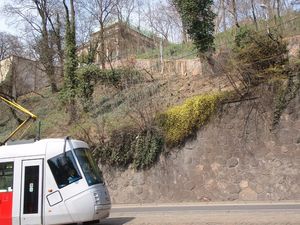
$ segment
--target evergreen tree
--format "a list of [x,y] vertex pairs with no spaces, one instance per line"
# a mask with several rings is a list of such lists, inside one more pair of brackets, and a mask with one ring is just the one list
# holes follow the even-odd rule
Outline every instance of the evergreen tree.
[[198,51],[200,56],[202,56],[206,53],[210,53],[214,51],[214,35],[213,37],[214,29],[214,20],[216,15],[212,10],[213,0],[173,0],[178,11],[182,19],[183,26],[186,28],[188,33],[190,37],[194,42]]

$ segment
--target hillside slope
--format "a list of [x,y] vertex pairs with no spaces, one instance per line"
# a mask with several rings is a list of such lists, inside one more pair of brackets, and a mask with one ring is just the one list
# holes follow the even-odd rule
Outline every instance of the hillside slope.
[[[108,85],[96,84],[95,91],[93,97],[94,105],[92,110],[88,113],[80,113],[79,120],[72,124],[68,124],[68,115],[60,99],[59,93],[53,95],[48,87],[36,93],[32,93],[18,98],[19,103],[37,115],[41,123],[41,138],[58,137],[62,137],[69,135],[74,137],[83,138],[81,134],[86,129],[94,131],[99,127],[104,120],[106,124],[105,129],[113,130],[118,127],[138,123],[138,112],[147,110],[152,112],[150,116],[155,116],[155,113],[160,112],[170,106],[178,104],[182,102],[189,97],[213,91],[227,90],[231,88],[225,77],[208,77],[200,74],[196,76],[179,76],[175,74],[163,75],[154,76],[160,78],[153,80],[146,77],[145,81],[138,84],[121,90]],[[0,140],[15,128],[17,124],[12,115],[4,103],[0,103]],[[34,125],[24,133],[23,138],[32,138],[36,134]],[[76,104],[80,108],[80,100]],[[17,114],[22,118],[25,116]],[[20,136],[15,137],[20,139]]]

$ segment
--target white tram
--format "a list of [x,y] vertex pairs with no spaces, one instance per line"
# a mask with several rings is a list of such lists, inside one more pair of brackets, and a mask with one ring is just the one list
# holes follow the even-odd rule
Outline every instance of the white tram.
[[58,224],[79,223],[99,220],[109,216],[111,205],[110,197],[100,171],[92,158],[91,153],[86,143],[81,141],[67,139],[47,139],[30,143],[8,144],[0,147],[0,225],[43,225]]

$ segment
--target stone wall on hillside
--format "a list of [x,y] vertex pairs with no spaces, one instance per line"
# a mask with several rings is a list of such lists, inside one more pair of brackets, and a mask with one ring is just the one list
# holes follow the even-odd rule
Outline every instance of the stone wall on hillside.
[[199,59],[183,59],[165,60],[161,63],[160,59],[140,59],[128,58],[126,59],[118,60],[106,65],[106,68],[110,68],[111,65],[115,68],[133,68],[140,71],[145,73],[150,74],[155,78],[161,78],[165,76],[175,75],[182,76],[187,76],[185,75],[194,76],[203,75],[202,69],[203,65]]
[[114,203],[182,202],[209,201],[255,201],[300,200],[300,98],[296,97],[282,116],[279,126],[274,130],[270,131],[271,108],[267,108],[267,103],[260,104],[256,101],[229,104],[224,107],[222,112],[207,125],[199,131],[195,140],[190,141],[181,149],[174,149],[169,157],[162,156],[154,168],[139,173],[130,168],[124,171],[102,168]]
[[[0,61],[0,83],[5,80],[9,80],[9,86],[11,86],[11,91],[14,96],[19,96],[35,91],[37,91],[42,88],[49,86],[49,80],[42,66],[39,62],[17,56],[12,56],[4,60]],[[55,69],[58,70],[58,68]],[[58,74],[58,72],[55,73]]]
[[300,43],[300,35],[296,35],[296,36],[289,37],[285,39],[288,43],[289,56],[293,58],[295,58],[299,57]]
[[201,75],[202,73],[202,64],[199,59],[182,59],[178,60],[164,60],[163,66],[160,61],[156,60],[137,60],[135,65],[137,69],[145,69],[150,72],[154,74],[175,74],[181,76],[187,75],[194,76]]
[[4,81],[5,80],[7,75],[10,71],[11,65],[13,58],[11,57],[4,59],[0,61],[0,83]]

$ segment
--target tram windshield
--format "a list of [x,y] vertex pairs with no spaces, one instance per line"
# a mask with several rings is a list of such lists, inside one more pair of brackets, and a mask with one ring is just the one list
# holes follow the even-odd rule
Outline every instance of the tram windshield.
[[59,188],[62,188],[81,179],[82,178],[79,171],[75,161],[75,159],[71,151],[67,151],[69,152],[63,153],[61,154],[48,160],[48,164],[52,172],[56,182]]
[[77,148],[79,149],[75,149],[75,153],[78,159],[78,160],[83,172],[89,186],[101,183],[103,183],[103,181],[102,174],[97,165],[93,159],[89,149],[83,148]]

